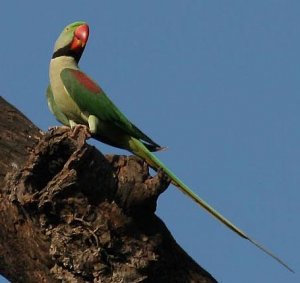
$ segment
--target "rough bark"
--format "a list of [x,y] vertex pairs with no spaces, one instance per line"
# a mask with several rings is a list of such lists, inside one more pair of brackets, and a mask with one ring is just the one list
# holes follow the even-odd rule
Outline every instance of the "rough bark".
[[12,282],[169,282],[216,282],[214,278],[190,258],[176,242],[162,221],[155,214],[157,197],[167,188],[169,181],[161,171],[153,177],[149,176],[148,166],[140,159],[133,156],[104,156],[94,147],[87,144],[85,130],[72,131],[66,128],[56,128],[44,134],[21,113],[0,97],[0,273]]

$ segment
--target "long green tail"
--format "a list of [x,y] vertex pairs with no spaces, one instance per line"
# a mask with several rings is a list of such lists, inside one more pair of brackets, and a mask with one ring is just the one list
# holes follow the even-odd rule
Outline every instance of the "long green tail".
[[213,216],[241,237],[248,240],[256,246],[261,250],[270,256],[289,270],[289,271],[294,272],[292,269],[279,258],[266,249],[258,243],[250,238],[247,234],[237,227],[212,207],[199,197],[186,185],[170,170],[153,154],[138,140],[131,137],[129,141],[130,151],[142,158],[155,170],[162,169],[169,177],[174,185],[179,188],[182,192],[186,194]]

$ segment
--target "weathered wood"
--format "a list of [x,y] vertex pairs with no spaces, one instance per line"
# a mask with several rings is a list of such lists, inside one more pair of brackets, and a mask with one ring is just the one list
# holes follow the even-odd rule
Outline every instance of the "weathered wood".
[[45,134],[40,131],[20,112],[0,98],[1,115],[0,124],[0,273],[13,282],[173,282],[216,282],[210,275],[190,258],[175,241],[162,221],[155,214],[157,197],[167,188],[169,181],[163,173],[159,173],[153,177],[149,175],[148,166],[139,158],[132,156],[104,156],[94,147],[87,144],[85,130],[72,131],[66,128],[56,128]]

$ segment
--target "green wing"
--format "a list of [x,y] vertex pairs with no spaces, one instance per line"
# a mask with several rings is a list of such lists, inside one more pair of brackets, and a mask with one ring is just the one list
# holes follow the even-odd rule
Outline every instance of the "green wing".
[[81,71],[67,68],[62,70],[60,75],[65,87],[69,94],[79,107],[83,113],[86,112],[90,115],[94,115],[101,121],[107,122],[117,127],[126,134],[148,143],[159,150],[161,147],[129,121],[125,115],[119,110],[96,83]]
[[49,85],[46,92],[47,102],[48,102],[48,106],[50,110],[55,116],[58,121],[67,126],[71,126],[70,125],[68,118],[61,112],[59,108],[56,104],[53,95],[52,90],[50,85]]

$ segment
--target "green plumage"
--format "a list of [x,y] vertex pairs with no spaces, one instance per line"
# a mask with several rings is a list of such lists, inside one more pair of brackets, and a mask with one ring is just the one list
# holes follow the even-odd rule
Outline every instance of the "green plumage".
[[[49,108],[59,121],[65,125],[72,127],[77,124],[87,125],[89,128],[93,137],[101,141],[114,146],[125,149],[144,159],[155,170],[161,169],[169,176],[173,184],[226,226],[243,238],[248,240],[287,268],[292,271],[286,264],[267,250],[250,238],[249,236],[200,198],[151,152],[163,149],[133,124],[127,118],[114,104],[97,84],[80,70],[77,64],[86,43],[88,34],[88,27],[85,23],[81,23],[72,24],[65,28],[56,43],[53,57],[50,64],[50,86],[47,90],[47,96]],[[70,40],[70,31],[73,31],[74,37]]]
[[117,142],[115,136],[126,135],[134,137],[144,142],[144,143],[152,152],[163,149],[133,124],[127,118],[113,103],[96,83],[82,72],[78,70],[74,70],[67,68],[62,70],[60,75],[65,87],[72,98],[82,111],[95,116],[99,119],[97,132],[106,140],[111,139],[115,146],[127,149],[125,145],[120,144],[116,145]]

